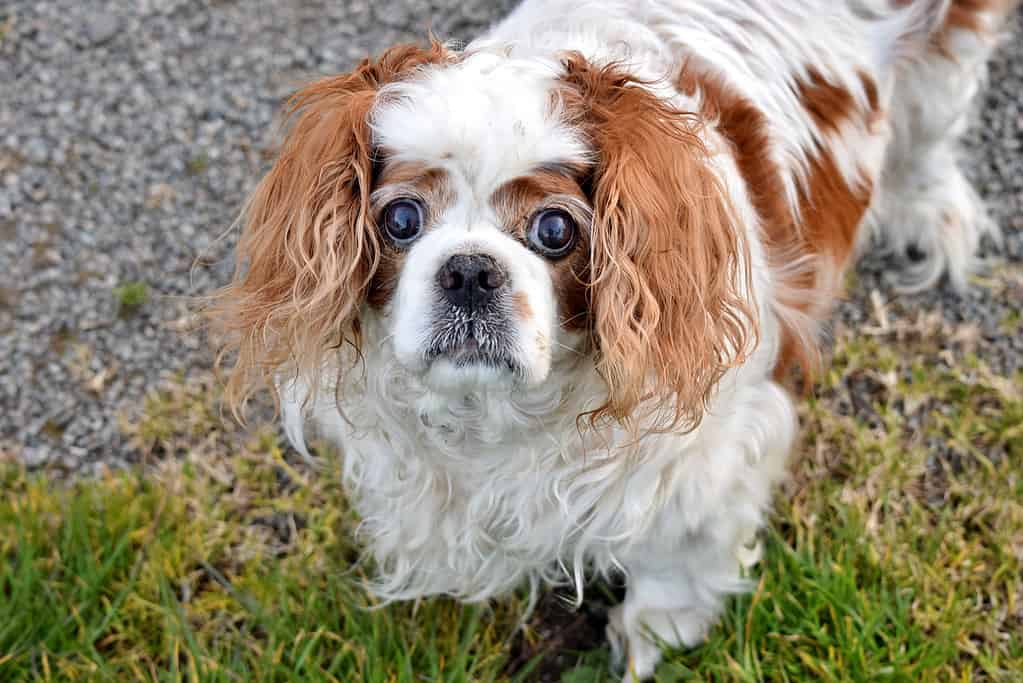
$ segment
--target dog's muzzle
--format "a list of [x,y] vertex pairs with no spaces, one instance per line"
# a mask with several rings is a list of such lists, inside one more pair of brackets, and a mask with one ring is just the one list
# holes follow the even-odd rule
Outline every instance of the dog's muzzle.
[[460,366],[482,364],[513,369],[510,348],[512,333],[508,302],[510,286],[507,271],[490,255],[474,253],[452,255],[437,272],[438,303],[435,309],[433,338],[426,355],[430,360],[445,356]]

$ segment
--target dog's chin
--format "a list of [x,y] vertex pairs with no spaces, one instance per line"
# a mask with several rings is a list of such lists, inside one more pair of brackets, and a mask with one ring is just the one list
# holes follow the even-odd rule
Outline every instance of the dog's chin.
[[442,393],[457,392],[461,393],[484,389],[509,389],[521,384],[525,374],[519,363],[510,356],[487,355],[472,351],[459,350],[454,352],[435,354],[427,360],[424,381],[429,388]]
[[424,381],[433,391],[444,394],[455,393],[460,394],[483,390],[512,389],[522,381],[522,374],[514,363],[509,360],[482,358],[470,358],[454,356],[439,356],[428,363]]

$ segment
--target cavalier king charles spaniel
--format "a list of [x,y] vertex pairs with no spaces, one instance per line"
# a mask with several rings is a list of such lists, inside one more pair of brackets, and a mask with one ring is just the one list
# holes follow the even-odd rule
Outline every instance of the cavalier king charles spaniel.
[[236,277],[208,309],[230,361],[227,400],[239,411],[257,386],[269,383],[278,398],[286,434],[304,455],[308,428],[343,452],[344,475],[377,576],[371,590],[388,601],[442,594],[479,602],[528,586],[568,583],[579,597],[590,574],[625,576],[626,598],[609,615],[608,636],[632,680],[652,676],[663,646],[691,646],[706,636],[728,595],[747,589],[746,569],[758,559],[758,536],[797,433],[797,416],[786,378],[812,381],[821,330],[855,254],[873,242],[907,257],[901,284],[912,289],[932,286],[942,277],[964,287],[984,232],[994,232],[979,199],[957,166],[957,144],[990,51],[1015,0],[529,0],[467,47],[398,45],[347,73],[313,82],[290,99],[288,132],[274,164],[245,206]]

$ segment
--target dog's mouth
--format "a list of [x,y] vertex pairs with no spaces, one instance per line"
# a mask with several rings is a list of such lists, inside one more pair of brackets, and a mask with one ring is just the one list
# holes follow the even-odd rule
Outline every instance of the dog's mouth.
[[485,367],[519,374],[521,369],[513,354],[508,325],[502,321],[496,322],[476,320],[455,320],[449,319],[441,321],[435,327],[433,338],[424,355],[428,365],[440,360],[446,360],[458,368]]

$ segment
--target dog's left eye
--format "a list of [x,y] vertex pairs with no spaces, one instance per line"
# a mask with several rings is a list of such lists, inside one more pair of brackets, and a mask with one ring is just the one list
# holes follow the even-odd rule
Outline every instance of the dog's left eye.
[[424,211],[421,203],[416,200],[408,198],[403,198],[391,202],[385,207],[383,217],[383,228],[394,243],[400,246],[405,246],[417,239],[422,232]]
[[557,259],[568,253],[574,245],[576,234],[576,223],[566,211],[559,209],[547,209],[540,212],[533,218],[528,235],[530,246],[536,251],[550,259]]

